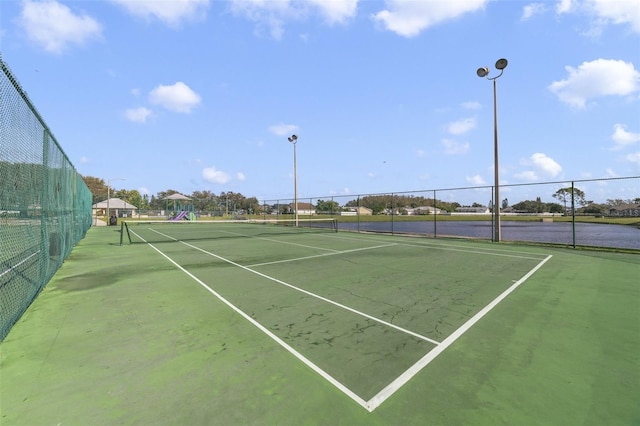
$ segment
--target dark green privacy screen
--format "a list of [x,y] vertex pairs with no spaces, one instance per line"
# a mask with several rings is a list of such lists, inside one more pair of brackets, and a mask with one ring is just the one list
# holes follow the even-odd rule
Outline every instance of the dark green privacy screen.
[[92,194],[76,170],[0,56],[1,71],[0,76],[0,341],[4,339],[11,328],[25,311],[60,266],[73,247],[86,233],[91,224]]

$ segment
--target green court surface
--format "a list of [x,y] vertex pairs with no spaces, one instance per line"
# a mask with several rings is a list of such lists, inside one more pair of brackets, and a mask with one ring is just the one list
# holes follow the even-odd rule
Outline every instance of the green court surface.
[[119,228],[92,228],[0,346],[0,425],[111,425],[115,424],[220,425],[630,425],[640,422],[640,255],[509,244],[338,232],[254,232],[242,227],[199,227],[172,240],[174,225],[147,232],[143,225],[130,227],[134,244],[119,245]]

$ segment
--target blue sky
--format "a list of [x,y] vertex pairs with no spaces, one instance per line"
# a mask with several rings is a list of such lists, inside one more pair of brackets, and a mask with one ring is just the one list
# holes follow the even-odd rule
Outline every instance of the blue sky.
[[[559,1],[479,0],[364,1],[354,0],[181,0],[25,1],[3,0],[0,4],[0,46],[3,57],[80,173],[109,180],[114,188],[136,189],[149,195],[170,189],[189,194],[196,190],[231,191],[265,200],[293,197],[293,147],[286,138],[296,133],[299,198],[476,186],[493,184],[493,83],[476,75],[477,67],[490,67],[489,77],[496,77],[495,60],[505,57],[510,62],[497,81],[501,184],[511,184],[640,175],[640,0],[563,0]],[[620,196],[640,196],[637,179]],[[485,202],[489,196],[481,194],[476,201]]]

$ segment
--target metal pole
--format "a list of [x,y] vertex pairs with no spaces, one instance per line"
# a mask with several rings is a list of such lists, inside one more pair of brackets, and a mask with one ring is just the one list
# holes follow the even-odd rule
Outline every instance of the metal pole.
[[297,168],[296,149],[296,145],[298,137],[295,134],[288,137],[288,141],[294,145],[294,206],[295,226],[298,227],[298,202],[297,179]]
[[110,197],[110,182],[116,180],[120,180],[124,181],[126,179],[122,178],[113,178],[107,180],[107,188],[108,192],[107,203],[107,225],[109,225],[110,221],[110,207],[109,203]]
[[295,225],[297,228],[298,224],[298,202],[297,181],[297,169],[296,148],[296,141],[293,142],[294,148],[294,190],[295,220]]
[[500,211],[499,178],[498,140],[498,128],[497,105],[497,83],[496,81],[503,73],[509,62],[504,57],[496,61],[495,67],[501,72],[495,77],[488,77],[490,71],[488,67],[482,67],[477,69],[476,73],[479,77],[488,79],[493,81],[494,125],[494,187],[493,212],[494,218],[492,222],[493,232],[493,241],[497,242],[501,241]]
[[107,225],[111,224],[110,223],[110,209],[109,205],[110,193],[110,180],[108,180],[107,188],[108,188],[107,208],[107,215],[106,213],[107,219]]
[[497,105],[497,79],[493,79],[494,110],[494,175],[495,185],[494,189],[495,193],[494,208],[495,221],[494,236],[494,242],[501,242],[500,204],[499,187],[499,164],[498,151],[499,153],[498,144],[498,128]]

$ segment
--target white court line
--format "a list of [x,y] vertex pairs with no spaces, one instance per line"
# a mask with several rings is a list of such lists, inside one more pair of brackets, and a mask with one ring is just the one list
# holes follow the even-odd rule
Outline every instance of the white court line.
[[319,247],[312,246],[296,243],[286,241],[282,241],[274,239],[263,237],[258,237],[239,233],[227,231],[219,231],[221,232],[245,237],[258,239],[268,241],[297,246],[306,248],[310,248],[334,252],[339,252],[338,250]]
[[502,293],[482,309],[417,362],[367,402],[367,408],[370,412],[374,410],[400,388],[434,359],[451,345],[499,303],[523,283],[550,259],[553,255],[549,255],[539,263],[525,275]]
[[318,374],[364,408],[367,409],[367,402],[315,364],[307,358],[286,343],[258,322],[238,308],[226,299],[180,265],[160,250],[136,234],[142,241],[146,243],[175,266],[203,287],[221,301],[256,327],[272,339],[298,359]]
[[[467,252],[481,254],[493,254],[506,253],[510,254],[515,253],[519,253],[530,256],[524,256],[521,258],[529,258],[535,260],[541,260],[546,254],[539,253],[537,257],[529,257],[537,254],[529,252],[528,251],[508,250],[490,247],[471,249],[460,249],[458,245],[433,242],[428,242],[430,238],[420,237],[412,237],[400,235],[388,235],[387,238],[400,238],[406,241],[407,239],[414,238],[420,241],[424,242],[424,244],[412,244],[403,242],[399,242],[398,245],[404,245],[412,247],[430,248],[435,249]],[[389,240],[377,237],[367,238],[361,238],[342,236],[331,236],[324,234],[319,234],[319,236],[326,237],[362,241],[364,240],[369,241],[383,242]],[[371,234],[356,234],[359,235],[369,236]],[[510,257],[519,257],[511,255]]]
[[27,257],[20,262],[14,265],[10,268],[1,273],[0,274],[0,278],[17,268],[24,263],[34,256],[35,256],[41,251],[39,250],[38,250]]
[[245,266],[232,261],[188,243],[180,241],[181,243],[187,246],[216,258],[237,267],[277,283],[318,299],[371,320],[395,329],[425,341],[435,344],[439,344],[439,342],[414,332],[395,325],[352,308],[311,292],[298,287]]
[[[302,257],[277,261],[267,262],[257,264],[245,265],[249,268],[260,266],[270,265],[275,264],[292,262],[314,258],[330,256],[368,250],[387,247],[392,246],[396,246],[398,243],[390,243],[392,244],[387,244],[376,246],[367,247],[347,250],[339,251],[335,251],[335,253],[326,253],[317,255],[313,255]],[[312,246],[308,248],[313,248]]]
[[[413,365],[369,400],[365,401],[345,386],[276,336],[267,329],[224,298],[151,244],[147,243],[155,250],[221,300],[311,368],[368,411],[371,413],[452,344],[510,294],[521,285],[550,259],[553,255],[548,255],[543,259],[532,269],[441,342],[433,340],[385,322],[323,297],[309,292],[231,261],[187,243],[181,243],[238,267],[273,281],[340,307],[370,319],[376,321],[430,342],[437,345]],[[481,254],[492,254],[485,252],[479,252],[468,250],[458,250]],[[409,246],[426,247],[422,245],[400,244]],[[504,255],[500,253],[492,253],[496,255]],[[522,255],[522,258],[531,258]]]

